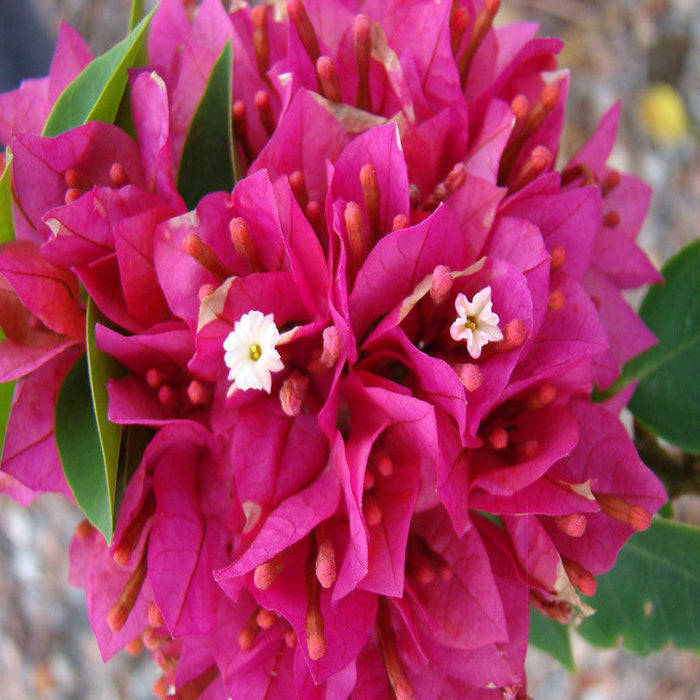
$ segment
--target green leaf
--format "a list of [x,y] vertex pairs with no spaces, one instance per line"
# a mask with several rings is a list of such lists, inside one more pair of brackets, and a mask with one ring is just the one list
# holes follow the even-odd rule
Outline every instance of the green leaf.
[[77,503],[89,520],[110,541],[113,531],[112,506],[106,481],[99,436],[91,396],[86,356],[84,353],[69,372],[59,392],[55,416],[55,437],[65,476]]
[[44,127],[43,134],[47,136],[55,136],[90,121],[101,121],[112,123],[117,113],[127,82],[127,70],[135,65],[145,38],[147,28],[156,8],[143,18],[127,37],[104,54],[91,62],[74,81],[67,86],[56,102]]
[[550,655],[572,673],[576,671],[571,645],[570,627],[544,616],[531,605],[530,612],[529,640],[531,644]]
[[145,8],[143,0],[133,0],[131,9],[130,14],[129,25],[128,25],[130,33],[145,16]]
[[131,477],[138,467],[145,451],[156,431],[146,426],[136,425],[127,425],[123,431],[116,482],[115,513],[118,514],[122,498]]
[[640,308],[640,315],[660,341],[647,351],[627,363],[617,386],[623,386],[634,380],[640,380],[628,407],[641,423],[662,438],[688,452],[700,454],[700,328],[700,239],[685,247],[661,269],[666,283],[650,288]]
[[14,390],[16,382],[12,381],[0,384],[0,460],[1,460],[4,447],[5,437],[11,409]]
[[12,153],[7,148],[5,169],[0,177],[0,244],[15,239],[14,221],[12,203],[11,174]]
[[599,577],[596,595],[587,601],[598,611],[585,620],[578,630],[583,637],[596,646],[610,647],[622,642],[627,649],[644,655],[658,650],[671,641],[678,649],[700,649],[700,528],[656,518],[648,530],[634,535],[620,553],[614,569]]
[[[146,14],[145,7],[143,0],[133,0],[129,18],[128,32],[131,33],[144,18]],[[145,42],[141,42],[140,48],[134,64],[138,66],[148,64],[148,54],[147,47]],[[127,88],[129,87],[127,83]]]
[[122,366],[109,356],[97,349],[95,342],[95,325],[106,321],[90,298],[87,307],[87,351],[70,371],[59,393],[56,409],[55,434],[65,476],[78,504],[83,510],[86,516],[110,542],[116,517],[117,487],[117,476],[119,468],[122,427],[107,420],[108,405],[107,382],[110,378],[122,376],[124,372]]
[[118,469],[122,426],[110,422],[107,418],[109,399],[107,388],[108,379],[124,376],[125,372],[123,366],[111,357],[97,348],[95,338],[95,328],[97,323],[108,324],[107,320],[90,297],[87,306],[86,322],[87,326],[86,338],[88,366],[93,406],[96,417],[105,471],[105,477],[112,507],[115,501],[116,478]]
[[[12,405],[12,402],[16,381],[9,381],[11,382],[0,383],[0,462],[2,457],[6,432]],[[5,334],[0,327],[0,342],[5,339]]]
[[212,69],[204,93],[190,125],[183,148],[177,180],[177,188],[189,208],[194,208],[204,195],[216,191],[231,191],[236,181],[237,166],[234,151],[232,124],[232,46],[229,40]]

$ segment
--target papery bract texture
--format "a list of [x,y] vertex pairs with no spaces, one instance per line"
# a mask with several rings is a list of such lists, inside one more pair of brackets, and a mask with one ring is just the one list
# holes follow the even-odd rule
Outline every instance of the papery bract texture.
[[[24,502],[45,490],[67,491],[53,440],[53,407],[64,376],[83,347],[87,294],[104,316],[95,329],[95,345],[125,368],[108,382],[108,420],[145,434],[145,449],[125,489],[111,546],[87,523],[80,524],[71,551],[71,581],[86,588],[90,620],[105,658],[140,638],[164,672],[153,692],[185,700],[263,697],[283,699],[526,698],[524,666],[530,604],[562,623],[592,612],[578,594],[590,594],[632,532],[645,528],[666,497],[660,483],[642,463],[617,415],[590,400],[592,389],[609,387],[627,359],[654,341],[620,292],[660,279],[635,242],[650,196],[643,182],[607,167],[620,111],[613,106],[590,141],[559,172],[555,164],[565,112],[568,73],[556,70],[560,40],[536,38],[534,24],[492,27],[498,3],[490,0],[293,0],[268,6],[162,0],[152,20],[146,66],[130,72],[132,136],[112,124],[89,123],[52,138],[40,136],[42,123],[63,86],[91,59],[78,36],[63,28],[50,76],[0,98],[0,138],[13,149],[12,184],[17,240],[0,245],[0,379],[18,380],[0,477],[0,490]],[[189,212],[177,190],[181,155],[214,63],[229,40],[233,44],[233,130],[238,181],[231,192],[209,192]]]

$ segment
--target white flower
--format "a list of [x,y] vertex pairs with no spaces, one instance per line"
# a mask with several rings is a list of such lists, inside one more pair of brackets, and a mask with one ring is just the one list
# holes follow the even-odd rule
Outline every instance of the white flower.
[[280,334],[274,322],[274,314],[263,315],[259,310],[251,310],[234,323],[234,330],[228,335],[223,344],[225,352],[224,361],[230,370],[227,378],[235,383],[235,387],[241,390],[260,389],[270,393],[271,389],[271,373],[282,370],[284,365],[275,346],[279,340]]
[[463,293],[459,293],[455,300],[455,306],[458,316],[451,326],[450,335],[455,341],[466,340],[469,355],[476,360],[480,357],[482,348],[490,341],[499,341],[503,339],[503,334],[498,326],[499,318],[497,314],[492,311],[491,288],[487,286],[476,294],[470,303]]

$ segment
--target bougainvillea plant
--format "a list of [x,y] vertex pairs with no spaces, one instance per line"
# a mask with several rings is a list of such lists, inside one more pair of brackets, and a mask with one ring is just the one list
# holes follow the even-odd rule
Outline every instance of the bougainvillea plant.
[[[621,293],[662,279],[635,243],[651,195],[642,181],[608,167],[620,109],[613,105],[587,144],[567,164],[556,165],[570,75],[556,66],[561,41],[537,37],[534,24],[494,26],[498,0],[290,0],[252,7],[243,2],[162,0],[148,16],[135,1],[127,39],[96,60],[76,32],[63,25],[49,75],[0,97],[0,138],[7,148],[0,190],[0,397],[5,434],[0,490],[25,504],[44,491],[62,492],[86,513],[71,545],[71,582],[86,590],[89,617],[103,657],[145,646],[163,672],[153,693],[183,700],[241,698],[526,698],[525,651],[556,626],[580,622],[595,611],[596,577],[608,571],[635,530],[670,540],[669,524],[651,518],[667,499],[663,485],[642,461],[618,415],[633,385],[666,363],[668,331],[659,345]],[[619,372],[631,358],[651,347],[662,359]],[[644,412],[648,453],[660,450]],[[690,351],[697,342],[697,318],[689,326]]]

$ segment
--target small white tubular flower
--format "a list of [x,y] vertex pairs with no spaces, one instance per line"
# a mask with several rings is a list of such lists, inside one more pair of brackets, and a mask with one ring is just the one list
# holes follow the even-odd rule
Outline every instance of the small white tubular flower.
[[469,354],[474,359],[479,359],[483,346],[492,341],[499,341],[503,339],[503,334],[498,326],[499,318],[497,314],[492,311],[491,288],[487,286],[476,294],[470,303],[462,292],[458,294],[455,301],[455,306],[458,316],[451,326],[450,335],[456,341],[465,340]]
[[234,330],[228,335],[223,344],[225,352],[224,360],[229,369],[228,379],[235,383],[235,387],[241,390],[256,389],[271,393],[271,374],[285,368],[279,353],[275,348],[280,336],[272,314],[265,315],[257,310],[251,310],[234,323]]

